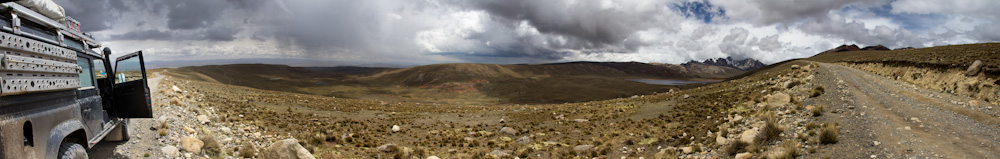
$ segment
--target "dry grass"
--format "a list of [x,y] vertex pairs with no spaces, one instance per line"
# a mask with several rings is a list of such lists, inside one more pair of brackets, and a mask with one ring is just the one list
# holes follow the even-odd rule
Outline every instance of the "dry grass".
[[782,149],[781,154],[775,156],[775,159],[793,159],[799,156],[800,155],[798,149],[798,142],[794,140],[788,140],[783,143],[781,147]]
[[257,150],[255,146],[248,142],[245,142],[241,147],[236,150],[239,151],[238,156],[244,158],[251,158],[256,157],[256,152]]
[[727,155],[734,155],[738,153],[745,152],[747,152],[747,148],[750,144],[744,141],[740,140],[734,140],[724,147],[722,152]]
[[826,89],[822,86],[819,86],[815,87],[812,91],[812,92],[810,96],[812,98],[817,97],[823,94],[825,90]]
[[775,113],[768,111],[761,114],[762,120],[765,121],[765,125],[761,129],[761,131],[755,139],[757,143],[765,143],[773,141],[780,138],[780,135],[784,130],[777,125],[777,116]]
[[821,116],[822,116],[824,109],[824,108],[821,104],[820,106],[816,106],[816,108],[812,110],[812,116],[816,117]]
[[213,137],[209,135],[201,135],[203,136],[199,137],[202,142],[203,140],[204,145],[202,149],[203,149],[205,153],[211,156],[215,156],[221,153],[221,144]]
[[820,131],[819,135],[819,139],[821,144],[834,144],[838,142],[838,138],[839,128],[837,128],[837,124],[829,123]]

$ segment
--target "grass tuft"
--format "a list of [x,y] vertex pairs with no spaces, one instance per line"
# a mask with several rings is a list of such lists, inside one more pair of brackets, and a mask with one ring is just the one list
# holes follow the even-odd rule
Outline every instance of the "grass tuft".
[[760,115],[765,122],[765,126],[761,128],[761,131],[755,139],[757,142],[755,143],[764,143],[776,140],[776,139],[780,138],[780,135],[783,131],[777,124],[776,114],[772,112],[768,111]]
[[211,156],[215,156],[221,153],[221,145],[215,138],[210,136],[205,135],[200,137],[200,140],[202,140],[204,144],[203,149],[205,153]]
[[775,157],[777,159],[793,159],[799,156],[798,148],[798,144],[796,141],[792,140],[788,140],[782,145],[782,149],[783,149],[782,153]]
[[731,142],[728,145],[723,148],[723,153],[729,155],[734,155],[738,153],[745,152],[748,150],[746,149],[750,144],[744,141],[740,140],[735,140]]
[[816,117],[821,116],[822,116],[824,109],[824,107],[820,105],[821,106],[816,106],[816,108],[812,110],[812,116]]
[[836,125],[837,124],[828,123],[821,131],[819,135],[820,143],[823,144],[834,144],[838,142],[838,136],[839,130]]
[[812,92],[810,96],[812,98],[817,97],[821,95],[825,92],[825,88],[822,86],[819,86],[815,87],[812,91]]

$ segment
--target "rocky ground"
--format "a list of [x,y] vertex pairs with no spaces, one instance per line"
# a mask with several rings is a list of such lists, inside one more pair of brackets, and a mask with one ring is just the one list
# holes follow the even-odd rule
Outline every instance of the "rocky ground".
[[327,158],[673,158],[920,158],[987,158],[998,155],[998,111],[995,104],[923,88],[843,65],[800,60],[782,64],[743,78],[689,89],[651,95],[591,102],[535,105],[510,104],[486,106],[348,99],[273,91],[186,79],[170,75],[169,71],[153,73],[151,81],[157,118],[133,120],[129,127],[133,137],[132,141],[102,143],[90,151],[97,158],[162,158],[167,157],[204,158],[289,158],[293,156]]

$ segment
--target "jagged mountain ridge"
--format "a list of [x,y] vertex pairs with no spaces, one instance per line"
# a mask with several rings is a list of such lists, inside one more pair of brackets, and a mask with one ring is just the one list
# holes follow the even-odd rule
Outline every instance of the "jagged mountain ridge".
[[726,66],[736,68],[742,70],[747,71],[755,69],[765,66],[767,66],[758,60],[752,58],[748,58],[740,60],[735,60],[731,57],[722,58],[708,59],[702,62],[695,61],[693,60],[681,65],[700,64],[704,64],[718,66]]

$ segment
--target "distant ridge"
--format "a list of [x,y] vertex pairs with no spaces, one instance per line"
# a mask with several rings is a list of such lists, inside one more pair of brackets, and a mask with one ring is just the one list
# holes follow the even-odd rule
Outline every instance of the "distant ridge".
[[695,61],[693,60],[681,65],[702,64],[718,66],[731,67],[746,71],[752,70],[766,66],[766,65],[761,62],[757,60],[752,58],[748,58],[740,60],[735,60],[731,57],[724,58],[708,59],[702,62]]

